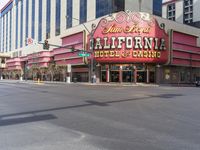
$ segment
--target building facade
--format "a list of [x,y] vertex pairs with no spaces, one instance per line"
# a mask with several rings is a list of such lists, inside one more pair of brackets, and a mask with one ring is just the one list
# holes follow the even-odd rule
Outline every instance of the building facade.
[[[161,1],[155,0],[150,1],[140,0],[136,1],[128,0],[114,0],[110,1],[106,0],[69,0],[29,0],[11,1],[1,10],[1,24],[0,40],[1,51],[12,56],[6,62],[7,68],[2,72],[5,78],[19,79],[19,78],[63,81],[86,82],[91,81],[95,77],[98,82],[123,82],[132,83],[136,82],[153,83],[189,83],[199,76],[200,59],[199,40],[199,30],[186,25],[182,25],[172,21],[160,18],[161,12]],[[45,48],[43,44],[47,38],[49,49]],[[155,14],[159,16],[153,16]]]
[[198,0],[163,0],[162,9],[162,17],[171,20],[176,21],[180,23],[186,24],[200,28],[200,11],[199,13],[200,5],[200,1]]
[[[111,13],[115,12],[128,10],[133,11],[143,11],[148,13],[161,15],[161,0],[147,0],[149,1],[141,0],[136,1],[128,0],[68,0],[10,0],[5,7],[1,10],[0,25],[1,28],[0,33],[0,48],[1,52],[12,53],[12,56],[21,56],[25,55],[30,52],[33,52],[31,48],[28,47],[26,42],[27,38],[31,38],[38,42],[44,41],[45,39],[49,39],[49,41],[53,41],[57,43],[61,42],[60,37],[66,35],[69,28],[76,26],[82,23],[87,22]],[[36,49],[40,50],[42,47],[38,45]]]
[[[161,15],[161,0],[157,1],[153,0],[146,1],[142,0],[135,1],[129,0],[58,0],[11,0],[2,8],[0,15],[0,51],[10,55],[12,59],[7,61],[7,72],[9,73],[15,70],[14,76],[17,74],[24,75],[27,69],[24,68],[42,67],[47,67],[52,60],[55,62],[60,61],[57,57],[57,54],[54,58],[54,53],[52,53],[58,46],[63,44],[62,38],[71,35],[80,33],[83,36],[80,38],[86,40],[86,35],[91,31],[91,21],[108,14],[115,12],[127,10],[136,11],[145,11],[154,14]],[[72,53],[69,59],[67,55],[61,59],[65,59],[65,65],[70,58],[75,68],[75,63],[79,69],[79,65],[84,66],[87,60]],[[49,43],[56,46],[50,46],[49,52],[45,52],[43,45],[37,43],[43,43],[47,38]],[[68,43],[68,45],[72,44],[74,48],[78,45],[72,43]],[[36,54],[41,52],[46,55],[38,55]],[[85,48],[85,44],[83,42],[81,48]],[[78,47],[80,47],[79,43]]]
[[120,12],[111,17],[106,17],[100,20],[95,30],[93,38],[93,42],[87,42],[95,44],[91,48],[94,52],[94,58],[100,67],[96,67],[97,75],[101,82],[126,82],[130,83],[134,82],[153,83],[162,83],[169,84],[174,83],[178,84],[185,83],[193,83],[200,75],[200,58],[199,35],[196,35],[200,30],[189,26],[183,25],[144,13],[126,12]]

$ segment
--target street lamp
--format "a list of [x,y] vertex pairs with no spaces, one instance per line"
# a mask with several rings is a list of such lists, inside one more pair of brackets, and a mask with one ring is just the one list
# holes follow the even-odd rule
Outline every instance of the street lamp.
[[[90,67],[89,76],[89,80],[92,84],[93,82],[93,76],[95,76],[94,65],[94,59],[92,55],[93,53],[93,46],[94,42],[93,38],[94,30],[96,26],[97,25],[93,24],[91,26],[92,30],[90,31],[83,22],[82,24],[86,30],[89,34],[90,36],[90,41],[89,39],[90,43],[90,49],[89,53],[91,54]],[[72,19],[79,21],[81,21],[79,19],[72,17]],[[69,16],[66,16],[67,19]]]

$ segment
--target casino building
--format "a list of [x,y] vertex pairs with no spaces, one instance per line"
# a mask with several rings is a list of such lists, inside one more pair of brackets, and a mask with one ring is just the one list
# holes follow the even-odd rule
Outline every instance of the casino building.
[[[160,17],[155,15],[161,15],[157,6],[162,5],[161,1],[155,0],[146,1],[118,0],[106,1],[108,0],[91,0],[90,3],[86,0],[58,0],[54,1],[48,0],[12,0],[1,10],[0,25],[0,51],[11,56],[6,61],[6,68],[3,69],[3,76],[13,79],[38,79],[45,80],[89,82],[92,81],[92,77],[96,76],[96,82],[136,83],[140,82],[147,83],[190,83],[200,76],[200,48],[199,29],[190,26],[177,23]],[[49,49],[45,48],[44,44],[44,40],[48,40]]]

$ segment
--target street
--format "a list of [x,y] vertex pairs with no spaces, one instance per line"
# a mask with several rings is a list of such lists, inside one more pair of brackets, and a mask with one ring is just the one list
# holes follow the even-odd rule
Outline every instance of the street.
[[164,86],[156,87],[150,86],[146,87],[140,86],[117,86],[72,84],[40,84],[12,83],[4,83],[0,82],[0,149],[3,150],[200,150],[200,88],[192,87],[176,87]]

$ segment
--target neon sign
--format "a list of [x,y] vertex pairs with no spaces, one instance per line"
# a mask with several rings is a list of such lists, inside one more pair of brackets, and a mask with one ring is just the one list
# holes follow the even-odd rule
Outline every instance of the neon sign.
[[[164,30],[158,24],[154,17],[149,14],[145,13],[123,12],[119,12],[112,17],[108,17],[101,19],[93,35],[93,39],[90,40],[90,43],[93,43],[94,57],[98,62],[128,62],[146,62],[159,63],[163,63],[167,62],[168,56],[168,37]],[[90,46],[91,50],[93,48]]]

